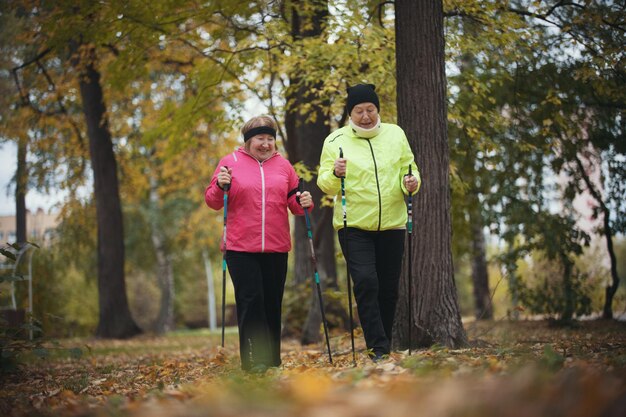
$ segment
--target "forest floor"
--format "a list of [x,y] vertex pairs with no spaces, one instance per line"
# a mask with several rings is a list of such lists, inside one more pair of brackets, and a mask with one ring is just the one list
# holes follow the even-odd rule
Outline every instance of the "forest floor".
[[[353,366],[349,335],[337,335],[330,340],[335,362],[330,365],[322,345],[301,347],[296,341],[283,341],[283,365],[262,375],[249,375],[239,370],[237,332],[227,333],[225,350],[219,347],[221,335],[204,331],[174,332],[163,337],[143,336],[124,341],[85,339],[62,340],[48,345],[49,355],[43,358],[32,358],[10,374],[0,374],[0,415],[9,417],[24,416],[74,416],[89,417],[138,416],[153,417],[238,416],[371,417],[376,416],[483,417],[487,416],[522,417],[621,417],[626,416],[626,323],[614,321],[583,321],[572,327],[554,327],[545,321],[496,321],[465,323],[472,347],[455,350],[437,347],[409,352],[394,352],[388,360],[374,364],[366,357],[361,335],[357,335],[357,363]],[[80,348],[82,355],[63,353],[72,348]]]

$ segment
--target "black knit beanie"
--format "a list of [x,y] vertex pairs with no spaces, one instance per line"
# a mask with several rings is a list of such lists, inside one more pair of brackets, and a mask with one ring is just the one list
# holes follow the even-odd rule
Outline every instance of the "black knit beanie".
[[363,103],[369,102],[374,104],[380,113],[380,108],[379,99],[375,91],[375,85],[371,84],[358,84],[347,89],[348,95],[346,106],[348,111],[348,115],[351,114],[353,108],[357,105]]

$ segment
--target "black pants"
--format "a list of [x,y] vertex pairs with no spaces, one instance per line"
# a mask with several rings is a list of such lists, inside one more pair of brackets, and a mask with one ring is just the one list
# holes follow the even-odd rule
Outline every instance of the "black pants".
[[279,366],[281,362],[280,355],[281,333],[281,309],[287,270],[288,253],[253,253],[226,251],[226,260],[233,283],[235,292],[237,314],[239,333],[241,363],[244,370],[249,370],[258,365],[271,366]]
[[347,249],[348,266],[354,285],[354,291],[359,317],[364,334],[367,348],[376,355],[389,354],[391,347],[392,330],[398,294],[398,284],[401,271],[404,243],[405,230],[392,230],[377,232],[370,232],[348,227],[348,247],[346,247],[343,228],[338,231],[339,240],[345,258]]

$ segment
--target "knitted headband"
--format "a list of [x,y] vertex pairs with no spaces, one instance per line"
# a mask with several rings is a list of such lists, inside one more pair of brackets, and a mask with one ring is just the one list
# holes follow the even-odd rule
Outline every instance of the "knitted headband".
[[276,130],[271,127],[267,126],[258,126],[247,131],[244,135],[244,141],[247,141],[254,136],[261,134],[268,134],[276,138]]

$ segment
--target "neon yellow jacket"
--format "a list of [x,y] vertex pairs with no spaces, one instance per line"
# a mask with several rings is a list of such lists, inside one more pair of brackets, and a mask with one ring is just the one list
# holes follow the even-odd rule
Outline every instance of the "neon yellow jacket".
[[327,194],[335,197],[335,205],[333,219],[333,225],[336,230],[343,228],[343,211],[341,205],[341,179],[334,175],[334,162],[340,155],[340,146],[343,151],[343,156],[347,161],[345,183],[347,226],[369,231],[379,231],[406,228],[407,212],[405,197],[408,193],[403,183],[403,178],[408,172],[409,163],[412,165],[412,174],[418,178],[418,191],[421,184],[420,176],[404,131],[398,126],[394,124],[381,123],[381,130],[379,134],[369,139],[358,137],[349,126],[345,126],[331,133],[324,141],[318,173],[317,184],[321,190]]

